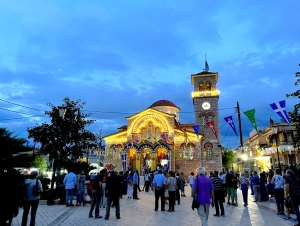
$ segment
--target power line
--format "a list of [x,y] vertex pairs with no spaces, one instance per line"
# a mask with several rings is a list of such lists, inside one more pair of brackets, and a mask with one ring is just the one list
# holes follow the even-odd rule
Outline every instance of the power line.
[[8,109],[4,108],[2,108],[0,107],[1,110],[3,110],[16,113],[21,114],[34,116],[38,116],[33,114],[28,113],[20,112]]
[[6,100],[0,99],[0,101],[4,102],[18,106],[29,109],[38,111],[42,111],[42,110],[30,107],[15,103],[11,102]]
[[[28,116],[28,117],[12,118],[4,119],[0,119],[0,121],[8,121],[12,120],[25,119],[32,118],[32,116]],[[47,117],[44,115],[36,115],[36,117]]]

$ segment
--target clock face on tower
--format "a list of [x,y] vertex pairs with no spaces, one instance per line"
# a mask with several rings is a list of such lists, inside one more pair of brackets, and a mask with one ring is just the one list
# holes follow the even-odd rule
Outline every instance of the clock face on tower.
[[209,102],[205,102],[202,104],[202,108],[205,110],[209,110],[210,108],[210,103]]

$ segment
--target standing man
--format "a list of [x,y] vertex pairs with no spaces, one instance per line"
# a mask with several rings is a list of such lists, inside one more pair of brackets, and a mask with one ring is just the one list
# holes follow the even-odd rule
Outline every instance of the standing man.
[[[229,204],[235,205],[234,200],[235,194],[234,183],[233,179],[234,180],[233,170],[230,170],[228,174],[226,176],[226,185],[228,197],[228,201],[227,204],[231,205]],[[231,202],[230,204],[230,200],[231,198]]]
[[191,197],[193,197],[193,188],[194,176],[194,172],[191,172],[190,176],[188,178],[191,189]]
[[218,173],[216,170],[213,175],[212,179],[214,190],[214,196],[215,200],[214,205],[215,203],[216,214],[212,215],[218,217],[220,216],[219,206],[220,206],[221,212],[221,216],[225,217],[224,207],[223,205],[224,197],[222,185],[223,185],[222,180],[218,175]]
[[138,186],[139,182],[138,170],[136,168],[135,171],[133,175],[133,199],[139,200],[138,196],[137,195]]
[[212,208],[213,206],[214,208],[214,188],[211,179],[205,176],[206,171],[204,167],[200,168],[197,168],[197,175],[198,175],[194,180],[194,184],[193,182],[194,188],[194,198],[197,199],[198,203],[200,204],[198,210],[198,214],[202,223],[203,226],[208,226],[209,207],[211,203]]
[[102,195],[102,183],[103,171],[102,169],[99,176],[99,174],[94,177],[93,187],[92,192],[92,198],[91,205],[89,213],[89,217],[92,218],[93,216],[92,214],[95,207],[95,218],[101,218],[103,217],[98,214],[100,214],[100,210],[99,208],[100,202]]
[[72,168],[70,171],[65,177],[63,181],[64,186],[65,184],[66,194],[66,206],[74,206],[72,202],[73,201],[73,197],[74,189],[76,185],[77,179],[76,175],[72,172]]
[[154,178],[153,183],[155,190],[155,207],[154,211],[157,211],[158,209],[158,201],[160,197],[161,199],[161,211],[165,211],[165,204],[164,195],[165,191],[164,186],[166,183],[166,179],[164,175],[162,174],[162,170],[160,169],[157,174]]
[[110,215],[110,209],[112,202],[116,210],[116,218],[118,219],[122,218],[120,216],[120,204],[119,200],[120,196],[120,192],[122,188],[121,177],[117,175],[116,175],[115,171],[110,171],[110,176],[107,178],[106,185],[105,193],[107,194],[107,200],[106,211],[105,220],[108,220]]
[[258,202],[258,201],[260,202],[261,201],[260,188],[259,178],[256,171],[254,171],[253,174],[254,174],[252,178],[251,177],[251,181],[253,185],[254,194],[255,198],[254,202]]

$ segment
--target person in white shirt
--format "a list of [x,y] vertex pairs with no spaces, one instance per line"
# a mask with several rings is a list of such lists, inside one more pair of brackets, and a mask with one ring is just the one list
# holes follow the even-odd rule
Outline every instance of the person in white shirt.
[[194,177],[194,172],[191,172],[190,176],[188,178],[191,189],[191,197],[193,197],[193,189],[194,191],[193,187]]

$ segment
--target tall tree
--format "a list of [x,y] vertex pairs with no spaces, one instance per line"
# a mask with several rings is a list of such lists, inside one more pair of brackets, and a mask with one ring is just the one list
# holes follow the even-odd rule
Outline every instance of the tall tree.
[[46,111],[45,114],[51,118],[51,123],[46,123],[28,128],[29,138],[33,138],[35,142],[39,142],[41,145],[40,151],[45,154],[49,154],[49,155],[53,161],[53,175],[51,187],[53,189],[54,178],[57,166],[61,166],[61,164],[70,158],[77,158],[83,155],[83,151],[90,143],[95,141],[95,137],[94,134],[86,130],[86,127],[92,124],[95,120],[86,119],[92,115],[81,112],[86,102],[81,102],[81,100],[73,101],[66,97],[63,101],[62,107],[66,108],[65,116],[62,119],[59,115],[59,108],[49,103],[48,105],[51,109],[50,111]]
[[[295,125],[297,133],[293,135],[293,145],[295,148],[299,148],[300,146],[300,103],[299,103],[295,105],[294,108],[293,112],[289,112],[289,115],[292,123]],[[287,97],[300,98],[300,91],[299,88],[296,92],[289,94],[286,95]],[[296,72],[295,76],[297,79],[295,83],[295,86],[298,86],[300,83],[300,72]],[[299,65],[300,67],[300,64]]]

